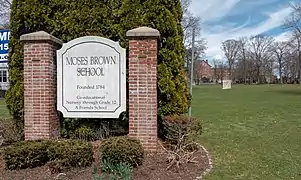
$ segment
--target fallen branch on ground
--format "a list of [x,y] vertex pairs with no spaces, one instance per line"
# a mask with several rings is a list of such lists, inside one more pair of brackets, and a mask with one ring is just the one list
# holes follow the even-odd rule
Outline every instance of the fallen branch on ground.
[[171,150],[168,150],[159,142],[160,145],[168,155],[167,158],[169,165],[166,169],[167,170],[168,170],[175,165],[178,167],[176,168],[180,168],[180,165],[190,163],[198,163],[198,161],[195,161],[195,159],[194,154],[200,149],[199,147],[191,151],[189,151],[189,147],[190,147],[193,145],[199,145],[196,143],[192,143],[186,144],[185,139],[185,137],[188,135],[182,135],[179,139],[177,144],[175,145],[171,145]]

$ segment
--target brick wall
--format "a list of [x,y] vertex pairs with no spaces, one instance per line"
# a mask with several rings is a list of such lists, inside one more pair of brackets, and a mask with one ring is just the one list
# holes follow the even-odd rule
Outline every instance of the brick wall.
[[209,78],[207,79],[212,80],[214,75],[212,67],[208,62],[209,61],[205,60],[207,61],[203,60],[196,64],[197,67],[196,68],[197,74],[198,72],[198,77],[201,78]]
[[205,78],[203,77],[210,79],[208,80],[218,81],[222,79],[225,80],[231,79],[229,77],[229,70],[225,67],[222,68],[218,67],[216,68],[211,66],[208,62],[208,60],[200,60],[196,65],[196,70],[198,74],[197,74],[199,78]]
[[[44,32],[38,32],[21,36],[21,40],[25,42],[24,51],[24,84],[25,128],[25,139],[49,139],[59,136],[59,120],[55,105],[56,103],[56,91],[55,52],[57,47],[63,43],[54,37]],[[157,149],[157,61],[157,40],[160,34],[157,30],[145,27],[141,27],[127,32],[127,36],[130,38],[129,47],[129,136],[135,137],[141,141],[146,151],[153,151]]]
[[[143,145],[145,150],[150,151],[156,150],[157,146],[157,76],[157,39],[159,35],[159,31],[147,28],[139,28],[126,33],[130,37],[129,46],[129,136],[135,137],[141,141]],[[139,34],[141,31],[146,33]]]
[[25,126],[24,128],[26,140],[45,139],[50,139],[58,137],[60,128],[59,119],[56,107],[56,71],[55,58],[56,50],[59,45],[53,41],[52,42],[49,33],[45,38],[43,33],[39,32],[25,35],[20,39],[24,41],[24,116]]

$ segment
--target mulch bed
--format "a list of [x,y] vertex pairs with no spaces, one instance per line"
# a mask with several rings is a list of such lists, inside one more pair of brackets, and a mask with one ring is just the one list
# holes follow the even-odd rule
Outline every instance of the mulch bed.
[[[166,171],[166,169],[169,165],[166,160],[167,154],[161,150],[157,153],[152,153],[145,154],[143,165],[133,170],[132,177],[133,180],[193,180],[200,176],[209,166],[209,161],[205,152],[201,150],[195,154],[195,159],[198,163],[195,164],[191,163],[185,165],[181,165],[179,169],[175,166]],[[0,153],[0,180],[52,180],[57,178],[58,174],[52,174],[48,166],[46,165],[40,167],[9,171],[10,170],[5,170],[3,158]],[[93,166],[85,168],[75,168],[63,171],[62,180],[92,180],[92,172]],[[94,142],[93,145],[94,149],[95,159],[94,165],[98,166],[99,174],[100,172],[99,142]]]

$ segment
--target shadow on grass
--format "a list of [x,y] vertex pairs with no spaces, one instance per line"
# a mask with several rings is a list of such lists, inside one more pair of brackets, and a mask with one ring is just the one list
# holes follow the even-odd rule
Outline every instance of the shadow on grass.
[[285,91],[284,89],[282,90],[268,91],[265,92],[273,93],[274,92],[275,93],[289,95],[294,95],[301,96],[301,90],[290,90],[286,89]]

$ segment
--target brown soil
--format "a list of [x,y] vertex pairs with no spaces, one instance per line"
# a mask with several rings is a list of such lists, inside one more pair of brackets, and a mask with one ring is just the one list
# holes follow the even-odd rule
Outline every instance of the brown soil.
[[[160,152],[151,154],[146,154],[144,160],[143,165],[133,170],[132,177],[133,180],[190,180],[195,179],[203,173],[209,166],[209,162],[205,152],[200,151],[195,154],[196,159],[195,159],[198,163],[194,164],[190,163],[182,166],[181,165],[179,169],[174,166],[168,170],[165,169],[168,167],[167,158],[167,154],[161,150]],[[52,180],[57,178],[58,174],[52,174],[48,166],[46,165],[40,167],[9,171],[10,170],[5,170],[4,162],[0,151],[0,180]],[[92,180],[92,167],[65,170],[61,173],[64,173],[62,180]],[[99,151],[98,144],[101,143],[97,142],[93,144],[94,148],[95,160],[94,165],[98,166],[98,170],[100,170]]]
[[133,179],[136,180],[194,180],[201,175],[201,173],[205,171],[208,166],[209,168],[208,160],[205,153],[202,151],[195,153],[196,160],[198,163],[196,164],[190,163],[180,166],[179,170],[176,166],[174,166],[168,170],[165,169],[169,166],[169,165],[166,160],[167,154],[165,153],[149,154],[145,156],[143,165],[134,170],[133,175]]

